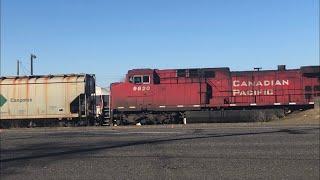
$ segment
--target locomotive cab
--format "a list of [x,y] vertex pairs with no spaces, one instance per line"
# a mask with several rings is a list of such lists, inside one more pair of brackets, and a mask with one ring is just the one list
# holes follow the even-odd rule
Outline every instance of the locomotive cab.
[[133,70],[130,70],[127,75],[126,81],[130,83],[139,85],[144,84],[159,84],[159,77],[156,72],[155,70],[149,69],[137,69]]

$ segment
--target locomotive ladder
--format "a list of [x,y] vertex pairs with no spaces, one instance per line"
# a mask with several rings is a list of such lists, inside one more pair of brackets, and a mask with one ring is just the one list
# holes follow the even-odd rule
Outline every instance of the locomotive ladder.
[[109,97],[108,104],[103,106],[103,111],[102,109],[103,117],[102,116],[103,120],[102,125],[109,125],[111,124],[110,120],[111,122],[111,116],[110,101],[110,95]]
[[109,106],[105,106],[103,109],[103,124],[101,125],[109,125],[110,121],[110,116],[111,118],[110,114],[110,110]]

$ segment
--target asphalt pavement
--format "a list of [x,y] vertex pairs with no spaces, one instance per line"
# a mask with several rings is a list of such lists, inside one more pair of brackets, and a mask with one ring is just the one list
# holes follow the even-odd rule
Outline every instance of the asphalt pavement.
[[279,125],[257,124],[200,124],[198,125],[174,125],[115,127],[46,128],[18,129],[7,129],[1,131],[1,179],[101,179],[299,179],[318,180],[320,166],[319,147],[320,130],[319,125]]

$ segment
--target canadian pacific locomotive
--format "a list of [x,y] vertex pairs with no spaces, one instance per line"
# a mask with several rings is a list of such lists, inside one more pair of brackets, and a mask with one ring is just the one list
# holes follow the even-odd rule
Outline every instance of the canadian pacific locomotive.
[[111,100],[112,120],[118,124],[137,123],[141,122],[148,123],[153,123],[176,122],[188,117],[192,117],[196,115],[203,117],[208,120],[216,121],[217,119],[223,121],[223,117],[233,117],[238,118],[244,111],[253,112],[248,110],[265,109],[290,110],[300,108],[309,108],[314,106],[315,98],[320,97],[320,66],[306,66],[299,69],[286,69],[285,65],[280,65],[277,70],[264,70],[256,69],[253,71],[232,71],[228,68],[175,69],[167,69],[163,70],[153,69],[139,69],[129,70],[125,82],[111,83]]

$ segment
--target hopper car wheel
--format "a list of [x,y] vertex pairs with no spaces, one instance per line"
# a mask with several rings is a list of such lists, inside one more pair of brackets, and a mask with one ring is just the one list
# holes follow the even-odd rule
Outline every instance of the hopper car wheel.
[[14,127],[14,124],[11,122],[5,121],[1,120],[3,121],[0,121],[0,130],[1,128],[5,129],[9,128]]
[[30,128],[36,127],[36,125],[33,121],[29,121],[29,123],[27,127]]
[[69,120],[66,124],[67,127],[74,127],[75,125],[74,121]]
[[59,121],[59,126],[62,127],[67,127],[67,121]]

